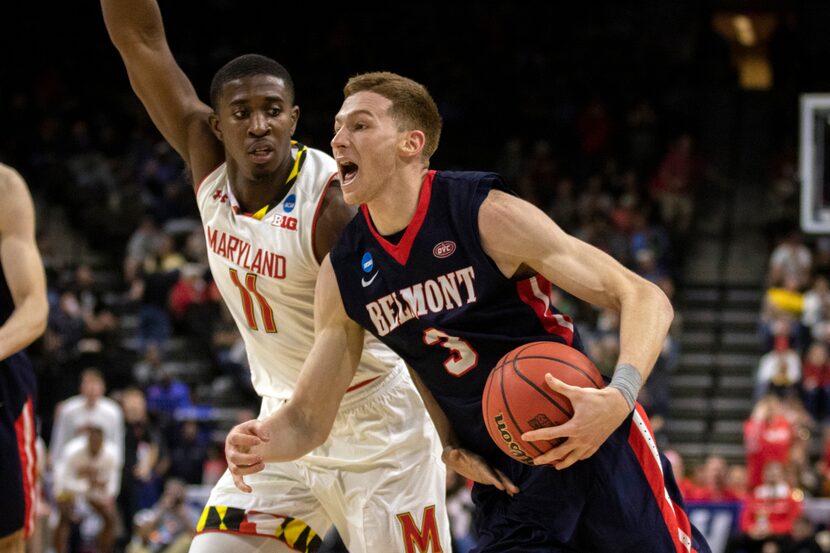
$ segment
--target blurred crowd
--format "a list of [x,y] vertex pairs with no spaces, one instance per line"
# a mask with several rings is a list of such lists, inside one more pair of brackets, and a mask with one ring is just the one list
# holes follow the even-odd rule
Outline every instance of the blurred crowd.
[[669,451],[675,475],[688,502],[736,502],[741,505],[740,532],[732,540],[727,551],[741,552],[788,553],[830,551],[830,532],[805,513],[804,498],[830,498],[830,349],[830,238],[820,237],[809,242],[793,227],[794,211],[787,207],[794,196],[794,173],[787,172],[773,191],[781,201],[779,213],[772,213],[770,229],[771,250],[759,328],[760,356],[754,377],[753,408],[743,427],[745,461],[729,465],[723,457],[712,455],[687,472],[682,456],[675,451]]

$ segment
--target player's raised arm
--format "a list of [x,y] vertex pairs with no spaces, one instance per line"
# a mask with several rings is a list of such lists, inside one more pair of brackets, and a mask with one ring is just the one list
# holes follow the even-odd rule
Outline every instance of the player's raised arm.
[[263,470],[265,462],[281,462],[297,459],[324,443],[330,432],[342,398],[352,380],[361,357],[364,341],[364,330],[346,315],[331,262],[328,256],[323,261],[316,285],[314,313],[315,325],[315,342],[304,364],[293,395],[285,405],[264,421],[249,421],[233,428],[226,440],[226,456],[237,487],[244,491],[251,490],[242,480],[242,476]]
[[492,191],[479,210],[479,226],[483,247],[505,275],[511,276],[523,267],[531,267],[557,286],[587,302],[613,309],[620,313],[620,356],[612,385],[601,390],[590,390],[568,386],[554,379],[547,381],[555,390],[568,396],[574,405],[575,415],[570,421],[560,426],[527,433],[528,439],[552,439],[567,437],[567,441],[537,459],[539,463],[560,460],[556,468],[564,468],[576,461],[591,456],[633,409],[639,387],[650,373],[659,355],[673,316],[673,310],[667,297],[658,287],[630,271],[604,252],[566,233],[541,211],[525,201],[500,191]]
[[175,61],[166,40],[161,14],[156,0],[100,0],[108,33],[124,61],[133,89],[144,105],[153,121],[164,137],[192,168],[194,181],[198,182],[223,160],[223,152],[221,145],[211,131],[209,120],[212,110],[208,105],[200,101],[192,84]]
[[0,245],[0,260],[15,307],[11,316],[0,328],[0,361],[29,345],[43,333],[46,326],[48,310],[44,269],[35,239],[35,220],[33,204],[27,188],[21,176],[11,168],[0,164]]

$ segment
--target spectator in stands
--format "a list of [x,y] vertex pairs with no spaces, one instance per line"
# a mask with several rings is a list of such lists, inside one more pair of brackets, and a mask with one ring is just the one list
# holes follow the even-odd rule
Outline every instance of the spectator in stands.
[[763,355],[760,360],[756,375],[754,397],[756,401],[769,391],[773,391],[782,394],[791,389],[795,390],[801,379],[801,359],[798,353],[791,348],[787,338],[779,336],[775,341],[774,350]]
[[785,416],[780,398],[773,394],[767,394],[759,400],[753,409],[749,419],[745,421],[743,430],[747,461],[748,480],[750,489],[753,489],[761,483],[764,466],[771,462],[777,462],[785,465],[789,462],[791,449],[795,438],[795,430],[792,424]]
[[830,319],[830,285],[826,276],[819,275],[815,277],[811,287],[803,294],[803,302],[802,323],[806,328],[811,329],[817,324],[823,321]]
[[186,553],[191,543],[196,522],[190,516],[185,504],[185,486],[181,481],[174,479],[169,479],[165,485],[164,492],[156,505],[151,509],[145,509],[137,513],[134,519],[135,536],[127,548],[126,553]]
[[81,372],[80,385],[80,394],[69,398],[59,404],[56,410],[50,446],[50,454],[54,460],[61,457],[66,444],[92,423],[98,424],[103,428],[105,441],[112,444],[118,456],[119,464],[123,458],[124,438],[124,420],[121,408],[116,402],[104,395],[106,387],[102,373],[98,369],[90,368]]
[[830,398],[830,358],[827,345],[821,342],[814,342],[808,349],[802,368],[802,377],[800,385],[801,397],[805,407],[814,420],[821,422],[828,417],[828,398]]
[[791,231],[773,251],[770,258],[767,282],[770,287],[780,286],[789,279],[793,279],[797,288],[802,289],[808,285],[812,269],[812,254],[807,246],[803,244],[802,235],[797,231]]
[[81,264],[76,269],[74,282],[72,288],[80,306],[81,314],[85,324],[86,335],[105,342],[118,327],[118,320],[111,310],[105,303],[97,287],[94,273],[89,265]]
[[185,420],[180,425],[177,439],[172,443],[170,452],[171,464],[170,475],[180,479],[189,484],[201,484],[205,463],[208,458],[208,442],[201,432],[198,421],[192,420]]
[[[158,499],[161,489],[161,482],[170,465],[169,458],[166,453],[166,446],[162,436],[156,425],[148,418],[144,393],[136,388],[127,388],[122,394],[121,398],[126,423],[124,461],[121,478],[122,482],[118,503],[123,521],[132,520],[138,510],[152,506]],[[124,528],[125,533],[121,541],[125,544],[130,538],[130,527],[126,524]]]
[[748,483],[748,474],[746,466],[742,464],[733,464],[728,467],[726,478],[726,486],[730,493],[740,501],[744,501],[749,494]]
[[822,553],[822,549],[818,544],[816,540],[816,532],[815,527],[811,520],[807,516],[801,515],[795,519],[789,542],[782,550],[782,553]]
[[154,254],[158,249],[159,242],[161,238],[161,233],[153,217],[145,216],[130,238],[127,244],[123,270],[125,282],[132,282],[137,276],[145,259]]
[[114,444],[104,439],[104,429],[94,423],[89,423],[86,427],[84,433],[67,443],[55,461],[54,484],[54,491],[60,513],[59,521],[54,536],[54,546],[57,553],[64,553],[68,552],[70,532],[73,524],[78,524],[85,515],[90,516],[89,508],[102,520],[97,539],[99,551],[110,551],[113,543],[115,519],[116,521],[115,501],[120,485],[121,457]]
[[168,367],[163,364],[158,367],[159,371],[156,376],[156,382],[147,388],[147,408],[150,413],[155,416],[162,428],[166,430],[172,423],[177,409],[191,406],[189,387],[183,382],[173,377]]
[[185,258],[175,250],[172,235],[162,234],[155,252],[144,260],[141,273],[133,282],[130,292],[131,299],[140,301],[139,315],[140,323],[139,337],[142,350],[150,343],[155,343],[165,350],[171,333],[171,325],[169,309],[170,292],[180,277],[180,269],[185,263]]
[[740,499],[727,485],[726,478],[728,470],[728,465],[725,458],[717,455],[710,455],[704,462],[700,475],[700,481],[696,487],[690,491],[690,495],[685,499],[700,501],[739,501]]
[[658,170],[651,184],[651,195],[660,204],[662,221],[677,234],[683,235],[689,230],[692,218],[694,194],[700,183],[703,171],[703,162],[695,151],[691,135],[682,133],[671,145],[668,152],[661,162]]
[[820,459],[816,463],[816,471],[820,480],[819,495],[823,497],[830,497],[830,426],[825,426],[822,432],[822,439],[823,441],[821,450],[822,452]]
[[160,373],[163,360],[161,349],[157,343],[149,343],[145,349],[143,359],[135,364],[132,371],[132,375],[135,382],[144,387],[155,381]]
[[573,180],[569,177],[564,177],[557,180],[554,190],[553,197],[549,204],[547,211],[548,215],[561,227],[568,232],[573,232],[577,222],[577,203]]
[[802,510],[803,494],[798,490],[793,489],[786,480],[784,466],[777,462],[770,462],[764,468],[762,484],[755,487],[746,502],[741,517],[741,530],[744,534],[745,542],[749,551],[756,551],[765,540],[771,538],[780,545],[787,543],[795,522]]
[[664,454],[671,463],[674,478],[683,496],[684,500],[689,500],[692,496],[696,495],[696,486],[686,474],[685,467],[685,462],[681,454],[676,449],[665,449]]

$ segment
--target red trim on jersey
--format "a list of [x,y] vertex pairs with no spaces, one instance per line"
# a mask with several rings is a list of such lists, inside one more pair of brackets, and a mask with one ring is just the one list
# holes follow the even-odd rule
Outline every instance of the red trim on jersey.
[[302,553],[306,553],[308,550],[307,548],[299,549],[288,544],[286,540],[280,537],[270,534],[254,532],[247,532],[238,530],[222,529],[215,529],[205,529],[196,533],[197,537],[199,535],[212,533],[231,534],[243,536],[253,536],[269,538],[284,544],[291,549]]
[[378,379],[379,377],[380,376],[376,376],[368,379],[350,387],[346,390],[347,393],[350,392],[354,391],[363,387]]
[[194,187],[194,195],[198,195],[201,185],[221,167],[225,162],[223,161],[215,167],[197,183]]
[[35,478],[36,464],[36,454],[35,445],[36,435],[32,400],[30,396],[14,424],[17,441],[17,445],[21,468],[24,497],[24,520],[23,533],[26,538],[31,537],[34,527],[34,516],[36,496],[36,482]]
[[362,204],[361,209],[371,232],[377,241],[389,255],[393,257],[400,265],[405,266],[408,260],[413,243],[424,221],[430,201],[432,184],[436,171],[431,169],[424,178],[416,211],[403,236],[398,244],[392,244],[377,232],[372,222],[367,206]]
[[[332,182],[339,173],[334,172],[329,178],[318,201],[318,203],[313,216],[311,232],[311,242],[312,252],[314,252],[316,258],[315,243],[315,237],[316,227],[321,208],[328,189]],[[329,252],[323,252],[326,254]]]
[[[668,531],[678,553],[698,553],[691,543],[692,535],[691,526],[687,516],[680,506],[670,499],[666,490],[662,469],[650,444],[656,448],[656,440],[648,418],[642,406],[638,403],[634,408],[642,421],[642,427],[632,418],[629,435],[629,444],[639,462],[661,512]],[[681,534],[690,540],[687,547],[681,540]]]
[[[558,314],[554,312],[551,300],[552,284],[539,273],[533,277],[520,281],[516,283],[518,295],[523,302],[532,308],[545,330],[550,334],[557,335],[564,339],[567,345],[572,345],[574,335],[572,319],[564,314]],[[534,283],[537,288],[534,290]]]

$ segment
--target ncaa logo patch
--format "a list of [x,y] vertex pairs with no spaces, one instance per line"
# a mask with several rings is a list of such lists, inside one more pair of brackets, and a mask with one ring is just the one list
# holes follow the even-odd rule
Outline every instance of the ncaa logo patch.
[[446,258],[452,255],[456,250],[456,246],[455,242],[451,241],[443,241],[435,245],[433,249],[433,253],[434,257],[441,259]]
[[366,273],[370,273],[373,269],[374,265],[373,260],[371,253],[366,252],[362,258],[361,263],[362,270]]
[[289,213],[292,212],[296,205],[296,198],[295,194],[289,194],[285,199],[283,203],[285,213]]

